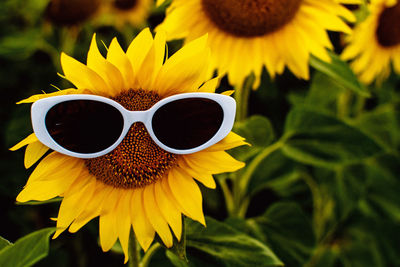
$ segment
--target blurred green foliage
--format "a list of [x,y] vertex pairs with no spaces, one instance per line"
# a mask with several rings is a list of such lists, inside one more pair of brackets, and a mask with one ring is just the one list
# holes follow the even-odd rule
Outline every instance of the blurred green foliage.
[[[205,228],[191,221],[186,221],[186,236],[187,262],[169,250],[157,249],[150,261],[151,266],[277,266],[284,264],[288,266],[400,266],[400,156],[400,77],[393,75],[383,83],[366,86],[360,83],[347,64],[332,52],[332,63],[326,63],[312,57],[310,61],[312,72],[311,81],[300,81],[287,72],[272,81],[264,71],[261,87],[249,93],[249,118],[236,123],[234,130],[252,145],[231,150],[231,154],[248,165],[237,173],[218,175],[218,189],[210,190],[202,187],[207,224]],[[15,198],[25,183],[31,171],[23,169],[23,151],[11,153],[8,149],[31,132],[28,105],[14,105],[19,100],[42,91],[54,91],[50,83],[62,89],[71,85],[56,74],[60,71],[59,54],[64,51],[83,61],[93,32],[107,44],[116,35],[124,49],[140,29],[127,28],[122,30],[94,24],[89,20],[73,26],[55,26],[45,16],[48,0],[4,0],[0,5],[0,85],[3,95],[1,102],[0,202],[2,214],[1,236],[7,239],[0,239],[0,258],[19,243],[12,245],[7,240],[14,241],[34,231],[54,225],[49,217],[56,217],[59,203],[52,201],[41,206],[15,205]],[[117,266],[123,264],[123,257],[117,246],[111,253],[103,253],[97,244],[97,220],[73,235],[65,233],[55,240],[51,240],[49,255],[36,266]],[[163,18],[164,7],[154,10],[148,21],[149,27],[154,28]],[[31,234],[39,237],[45,251],[50,229]],[[170,55],[182,45],[181,41],[170,42],[168,49]],[[232,89],[224,78],[219,90]]]

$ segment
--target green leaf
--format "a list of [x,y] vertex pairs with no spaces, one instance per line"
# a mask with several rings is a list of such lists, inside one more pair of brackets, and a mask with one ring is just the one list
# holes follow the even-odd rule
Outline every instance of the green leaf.
[[337,99],[339,94],[344,92],[343,88],[339,85],[337,83],[334,79],[322,73],[317,72],[312,79],[311,85],[307,95],[304,101],[304,105],[311,106],[320,110],[325,110],[332,113],[336,113],[337,103]]
[[4,248],[8,246],[10,246],[13,244],[6,239],[0,236],[0,251]]
[[369,97],[372,95],[370,93],[363,84],[359,82],[356,76],[351,69],[348,64],[340,59],[335,53],[329,52],[330,56],[332,60],[330,63],[323,61],[314,56],[310,56],[310,65],[319,71],[329,76],[341,86],[344,88],[349,89],[358,94],[362,96]]
[[339,218],[343,218],[349,214],[355,209],[356,209],[360,200],[365,197],[367,185],[366,178],[368,175],[366,168],[361,164],[356,165],[351,165],[344,168],[336,170],[335,175],[331,180],[333,184],[329,184],[329,181],[325,181],[325,188],[330,190],[335,198],[336,205],[335,206],[335,210],[337,211]]
[[8,267],[31,266],[43,258],[47,256],[49,248],[49,236],[55,232],[55,228],[47,228],[31,233],[17,240],[13,245],[3,248],[0,252],[0,266],[4,267]]
[[[346,237],[352,242],[345,242],[348,240],[345,239],[340,249],[340,258],[346,267],[347,266],[361,267],[368,266],[380,267],[389,266],[399,266],[393,262],[385,262],[384,256],[380,248],[379,239],[380,234],[375,236],[378,232],[377,225],[372,225],[380,222],[376,221],[372,221],[364,218],[364,222],[355,226],[348,228],[346,232]],[[379,233],[383,231],[383,229],[379,229]],[[394,232],[393,235],[397,235]]]
[[272,143],[275,138],[274,130],[270,121],[265,117],[259,115],[255,115],[250,117],[244,121],[236,123],[234,127],[233,131],[246,139],[247,142],[251,144],[251,146],[243,146],[236,148],[231,151],[234,157],[240,160],[244,161],[248,159],[258,153],[262,147],[265,147]]
[[[382,218],[386,217],[398,222],[400,221],[400,196],[399,192],[400,184],[398,177],[400,170],[400,158],[390,155],[385,155],[377,159],[366,167],[368,189],[365,193],[366,197],[363,208],[366,215],[379,217]],[[367,206],[368,210],[364,210]]]
[[354,125],[360,128],[364,132],[373,138],[378,143],[388,151],[392,151],[399,147],[400,143],[400,125],[398,122],[398,118],[400,118],[400,113],[395,106],[389,104],[385,105],[381,105],[371,111],[363,113],[354,123]]
[[[283,266],[282,262],[277,257],[265,244],[245,234],[235,230],[225,223],[219,222],[211,218],[207,218],[207,228],[197,223],[188,220],[187,231],[187,245],[188,247],[205,253],[208,256],[202,258],[198,258],[194,261],[203,260],[210,258],[216,262],[220,266]],[[189,264],[194,254],[189,252]]]
[[11,59],[25,59],[31,55],[37,49],[39,44],[42,37],[42,33],[36,29],[31,29],[24,32],[19,32],[13,35],[10,35],[0,39],[0,56],[5,57]]
[[285,264],[287,266],[302,266],[310,256],[314,248],[316,243],[312,225],[310,220],[300,207],[300,206],[295,203],[274,203],[262,216],[249,220],[250,223],[257,224],[266,237],[267,241],[278,256]]
[[243,122],[239,122],[235,124],[234,131],[238,134],[246,138],[247,141],[254,146],[264,147],[270,144],[275,138],[274,130],[273,130],[271,122],[265,117],[260,115],[253,115]]
[[179,267],[187,267],[190,265],[186,262],[188,261],[183,260],[178,256],[174,253],[169,250],[166,250],[166,255],[167,257],[174,266]]
[[[0,15],[4,15],[5,18],[13,16],[24,20],[24,21],[28,26],[32,27],[39,24],[43,19],[43,13],[51,0],[2,0],[1,11],[5,12]],[[10,19],[12,18],[7,18]]]
[[299,174],[296,170],[297,165],[299,164],[288,158],[279,150],[274,152],[264,159],[259,165],[256,170],[251,177],[248,187],[248,191],[250,195],[253,195],[265,188],[269,188],[273,190],[282,196],[287,196],[291,194],[299,188],[294,185],[299,181]]
[[383,150],[374,140],[358,129],[333,116],[321,112],[309,107],[301,106],[297,106],[291,110],[287,117],[285,128],[285,143],[282,150],[287,156],[303,163],[330,168],[334,168],[346,164],[354,164],[376,155]]

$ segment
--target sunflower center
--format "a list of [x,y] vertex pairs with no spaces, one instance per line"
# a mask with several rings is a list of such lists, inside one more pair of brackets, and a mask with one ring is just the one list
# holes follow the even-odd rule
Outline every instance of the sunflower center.
[[299,8],[303,0],[202,0],[202,6],[205,13],[215,25],[225,32],[241,37],[248,37],[261,36],[275,31],[282,27],[292,20]]
[[115,0],[113,3],[114,7],[121,10],[127,10],[131,9],[136,5],[137,1],[138,0]]
[[400,1],[398,1],[397,4],[392,7],[384,9],[382,13],[380,14],[378,23],[378,27],[376,32],[378,43],[384,47],[389,47],[394,46],[400,44]]
[[[171,168],[176,164],[176,155],[165,151],[155,144],[142,123],[134,123],[131,127],[128,133],[121,143],[111,152],[103,156],[85,160],[85,163],[90,173],[103,182],[108,185],[120,188],[136,188],[145,186],[155,182],[159,179]],[[129,110],[136,111],[147,110],[161,99],[158,94],[140,89],[136,90],[130,89],[113,98],[117,102]]]
[[86,20],[96,12],[100,4],[100,0],[51,0],[47,6],[45,14],[46,18],[55,24],[68,26],[84,22]]

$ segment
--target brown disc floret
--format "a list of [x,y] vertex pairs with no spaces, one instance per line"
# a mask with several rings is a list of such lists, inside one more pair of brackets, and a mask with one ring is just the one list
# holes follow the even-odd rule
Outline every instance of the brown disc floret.
[[303,0],[216,0],[201,0],[203,9],[208,18],[219,28],[224,31],[233,35],[241,37],[250,37],[261,36],[276,31],[291,21],[296,14]]
[[378,22],[378,26],[376,32],[377,39],[379,44],[384,47],[392,47],[400,44],[400,1],[398,1],[397,4],[392,7],[386,8],[380,14]]
[[[148,133],[143,123],[137,122],[132,125],[128,133],[120,144],[111,152],[103,156],[85,160],[86,165],[90,173],[103,182],[108,185],[119,188],[136,188],[145,186],[155,182],[164,176],[168,170],[176,165],[176,155],[166,151],[157,146]],[[140,89],[136,90],[130,89],[113,98],[117,102],[129,110],[136,111],[147,110],[161,99],[158,94]]]

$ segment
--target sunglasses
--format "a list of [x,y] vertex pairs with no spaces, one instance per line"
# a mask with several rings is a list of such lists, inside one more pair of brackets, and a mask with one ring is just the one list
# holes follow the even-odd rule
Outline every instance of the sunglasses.
[[54,96],[38,100],[31,106],[31,114],[33,129],[37,137],[43,144],[56,151],[67,155],[79,158],[94,158],[107,154],[118,146],[126,135],[134,122],[142,122],[153,141],[164,150],[176,154],[188,154],[200,151],[222,140],[231,130],[233,126],[236,108],[236,103],[234,99],[228,96],[211,93],[183,93],[164,98],[145,111],[129,111],[118,103],[108,98],[100,96],[83,94]]

